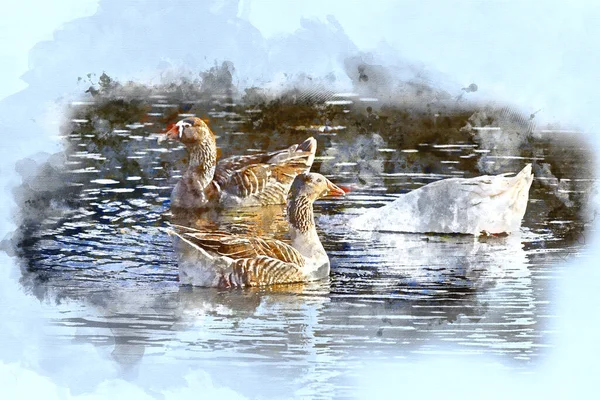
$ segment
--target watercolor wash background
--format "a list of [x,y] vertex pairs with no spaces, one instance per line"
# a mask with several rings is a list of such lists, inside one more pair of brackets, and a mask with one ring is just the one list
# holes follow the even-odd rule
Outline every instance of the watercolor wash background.
[[[324,76],[332,71],[341,90],[348,85],[340,60],[359,51],[370,51],[378,64],[400,67],[399,71],[424,71],[435,86],[463,87],[475,82],[480,88],[471,98],[508,102],[527,114],[542,109],[536,116],[537,122],[559,122],[561,126],[581,128],[596,150],[600,145],[597,135],[600,100],[595,86],[600,77],[599,63],[600,11],[594,2],[510,1],[479,2],[473,1],[286,2],[246,1],[146,1],[120,2],[62,1],[52,5],[37,1],[8,2],[0,19],[1,86],[0,91],[0,125],[2,133],[0,176],[2,202],[0,208],[1,239],[14,229],[11,213],[15,206],[11,189],[20,183],[13,164],[40,151],[52,153],[61,149],[59,140],[47,140],[57,135],[61,116],[56,100],[78,95],[84,88],[75,79],[87,73],[106,71],[117,78],[153,82],[183,73],[201,71],[224,59],[234,61],[238,85],[275,85],[285,81],[284,73]],[[592,395],[599,353],[597,311],[600,304],[600,281],[593,250],[591,255],[567,261],[573,264],[557,289],[557,343],[534,375],[516,375],[493,359],[466,360],[454,357],[423,358],[419,363],[372,364],[367,360],[357,396],[392,394],[440,396],[466,398],[588,397]],[[124,380],[114,362],[91,345],[57,348],[45,335],[46,327],[39,300],[24,294],[18,282],[20,270],[6,254],[0,253],[0,393],[5,397],[74,398],[123,397],[144,398],[160,392],[167,398],[207,397],[242,398],[235,391],[212,385],[210,371],[181,369],[176,365],[143,365],[136,379]],[[598,237],[587,237],[589,249],[598,249]]]

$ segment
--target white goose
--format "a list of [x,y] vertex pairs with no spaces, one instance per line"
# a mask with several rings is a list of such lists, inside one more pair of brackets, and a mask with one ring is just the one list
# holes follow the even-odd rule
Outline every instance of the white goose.
[[414,233],[459,233],[476,235],[510,233],[519,230],[527,205],[530,187],[533,180],[532,167],[529,163],[517,175],[510,177],[505,174],[493,176],[482,176],[471,178],[450,178],[434,182],[402,195],[391,203],[380,208],[370,210],[352,220],[350,225],[357,230],[369,230]]
[[296,176],[290,188],[287,206],[287,216],[290,232],[291,246],[279,240],[217,232],[202,232],[190,228],[178,227],[179,232],[168,230],[169,234],[173,235],[178,259],[180,283],[197,286],[226,288],[231,287],[259,286],[300,282],[322,279],[329,275],[330,267],[329,259],[318,237],[314,222],[312,205],[315,200],[326,195],[344,195],[344,191],[319,174],[313,173],[303,173]]

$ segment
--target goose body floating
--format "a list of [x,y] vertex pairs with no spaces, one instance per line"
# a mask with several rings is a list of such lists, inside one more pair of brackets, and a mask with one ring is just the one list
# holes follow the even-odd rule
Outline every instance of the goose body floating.
[[229,207],[260,206],[274,204],[284,204],[290,187],[297,174],[310,171],[316,151],[316,140],[312,137],[299,144],[295,144],[286,149],[260,154],[230,157],[217,162],[217,151],[215,135],[201,118],[192,117],[179,121],[167,132],[159,138],[159,143],[168,139],[177,140],[186,145],[189,155],[188,167],[171,194],[171,207],[190,209],[216,206]]
[[380,208],[370,210],[352,220],[350,225],[357,230],[385,231],[413,233],[452,233],[471,234],[477,236],[484,234],[508,234],[519,230],[527,205],[530,187],[533,180],[532,168],[530,163],[513,177],[506,177],[507,174],[469,178],[450,178],[434,182],[402,195],[391,203]]
[[290,189],[286,212],[290,231],[291,245],[275,239],[238,235],[221,232],[202,232],[191,228],[177,227],[178,231],[170,230],[169,234],[174,236],[174,243],[178,257],[180,283],[197,286],[226,288],[294,283],[322,279],[328,276],[330,271],[329,259],[318,237],[313,217],[313,201],[326,195],[342,196],[345,192],[321,175],[314,173],[303,173],[296,176]]

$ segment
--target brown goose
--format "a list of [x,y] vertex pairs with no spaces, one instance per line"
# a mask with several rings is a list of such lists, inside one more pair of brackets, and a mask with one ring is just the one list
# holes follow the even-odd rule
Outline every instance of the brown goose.
[[312,205],[315,200],[326,195],[344,195],[344,191],[319,174],[313,173],[303,173],[296,176],[289,192],[287,207],[287,216],[290,231],[291,245],[278,240],[216,232],[203,232],[189,228],[179,227],[179,233],[169,229],[169,234],[173,235],[178,256],[180,283],[209,287],[232,287],[259,286],[310,281],[324,278],[329,275],[330,266],[328,257],[318,237],[314,222]]
[[316,150],[316,140],[311,137],[300,143],[283,150],[260,154],[230,157],[217,162],[217,151],[215,135],[201,118],[192,117],[179,121],[165,134],[159,138],[159,142],[169,139],[178,140],[187,147],[189,154],[188,167],[174,189],[171,196],[171,208],[204,208],[214,206],[232,207],[245,206],[260,206],[272,204],[284,204],[291,184],[297,174],[310,171]]

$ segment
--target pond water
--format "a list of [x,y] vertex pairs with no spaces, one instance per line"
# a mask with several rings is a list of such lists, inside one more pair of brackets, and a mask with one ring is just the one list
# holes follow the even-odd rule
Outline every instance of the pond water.
[[[24,274],[21,282],[26,289],[56,306],[50,333],[58,343],[89,343],[108,350],[113,358],[130,372],[145,357],[160,363],[199,364],[214,373],[215,379],[241,392],[258,371],[271,377],[265,391],[285,388],[316,397],[349,392],[363,360],[416,360],[423,355],[456,354],[469,357],[492,356],[516,370],[531,371],[543,357],[554,336],[553,288],[568,267],[565,261],[585,253],[584,240],[590,230],[585,215],[586,194],[595,179],[587,147],[568,132],[532,131],[530,123],[499,110],[495,121],[478,125],[473,112],[462,111],[449,117],[431,112],[408,114],[401,110],[374,108],[373,99],[341,101],[315,107],[319,117],[268,128],[264,123],[280,111],[227,104],[221,99],[185,107],[166,96],[156,95],[146,104],[137,120],[115,123],[92,102],[72,105],[73,117],[65,126],[64,134],[68,149],[38,179],[54,182],[53,190],[43,194],[23,188],[25,214],[35,207],[38,213],[23,223],[17,246]],[[168,122],[194,114],[208,118],[223,156],[283,148],[313,135],[320,146],[313,169],[352,189],[345,198],[319,200],[314,207],[319,234],[332,262],[332,274],[327,281],[258,289],[226,290],[184,287],[178,284],[176,257],[165,228],[172,222],[195,226],[288,239],[282,207],[190,215],[171,215],[168,197],[185,164],[185,149],[176,143],[157,145],[156,138]],[[348,231],[347,220],[368,207],[379,207],[403,193],[442,178],[518,171],[527,163],[533,163],[535,176],[521,233],[505,237],[474,238],[464,235],[394,234]],[[237,380],[227,379],[234,366]]]

